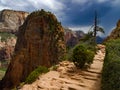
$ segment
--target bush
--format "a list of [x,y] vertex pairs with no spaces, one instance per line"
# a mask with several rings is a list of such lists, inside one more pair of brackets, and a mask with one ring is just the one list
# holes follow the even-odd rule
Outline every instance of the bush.
[[102,90],[120,90],[120,40],[112,40],[106,43],[106,56],[105,56],[103,69],[102,76]]
[[15,37],[15,38],[17,37],[13,34],[5,32],[0,32],[1,39],[2,43],[3,41],[7,41],[8,38]]
[[57,65],[53,65],[50,69],[50,70],[57,71],[58,66]]
[[34,71],[30,73],[28,77],[26,79],[25,83],[28,83],[29,84],[33,82],[37,79],[39,75],[43,73],[47,73],[49,71],[48,68],[47,68],[43,66],[39,66],[39,67],[34,70]]
[[89,65],[93,62],[94,54],[94,50],[93,52],[89,45],[85,44],[81,44],[79,45],[78,45],[73,49],[72,60],[77,67],[82,68],[87,64]]
[[102,75],[102,90],[120,90],[120,61],[116,60],[114,60],[114,61],[109,63],[109,64],[106,65],[106,68],[105,66],[103,71],[104,73]]

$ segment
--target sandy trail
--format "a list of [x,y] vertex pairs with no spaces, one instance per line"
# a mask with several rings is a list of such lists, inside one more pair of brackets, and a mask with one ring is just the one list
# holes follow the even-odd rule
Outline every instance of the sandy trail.
[[101,45],[98,45],[99,49],[100,48],[94,58],[94,61],[90,68],[87,70],[81,70],[76,68],[72,62],[66,61],[61,62],[58,66],[59,66],[57,70],[58,71],[51,71],[45,74],[40,76],[34,83],[28,85],[24,85],[20,90],[100,90],[101,84],[101,71],[103,66],[103,62],[105,54],[105,46]]

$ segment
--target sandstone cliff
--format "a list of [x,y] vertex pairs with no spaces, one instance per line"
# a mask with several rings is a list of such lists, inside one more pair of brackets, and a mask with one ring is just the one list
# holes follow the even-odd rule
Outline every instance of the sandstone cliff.
[[30,14],[27,18],[24,23],[19,29],[18,37],[17,42],[15,48],[14,56],[13,57],[8,68],[4,78],[2,80],[0,84],[2,89],[5,88],[3,89],[11,88],[16,86],[21,82],[25,81],[26,77],[37,67],[40,65],[44,66],[49,67],[54,64],[58,63],[62,57],[63,57],[65,52],[64,35],[64,31],[61,25],[57,20],[55,16],[49,12],[46,12],[43,10],[39,11],[37,11]]
[[113,39],[117,39],[120,38],[120,21],[119,19],[116,25],[116,27],[111,33],[105,40],[106,41]]
[[0,11],[0,32],[16,32],[18,30],[19,26],[23,24],[24,20],[25,20],[29,13],[21,11],[17,11],[5,9],[5,10]]

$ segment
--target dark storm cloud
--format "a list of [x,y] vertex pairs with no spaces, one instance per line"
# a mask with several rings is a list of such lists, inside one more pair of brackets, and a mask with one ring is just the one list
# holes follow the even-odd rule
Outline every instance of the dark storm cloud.
[[103,17],[108,13],[109,13],[112,8],[109,4],[111,3],[106,2],[102,3],[92,2],[94,3],[89,2],[85,3],[84,6],[84,7],[78,4],[69,2],[65,5],[67,5],[66,9],[64,11],[65,14],[63,15],[67,16],[64,21],[63,23],[67,25],[88,25],[92,23],[93,23],[95,9],[98,13],[98,17],[100,18]]

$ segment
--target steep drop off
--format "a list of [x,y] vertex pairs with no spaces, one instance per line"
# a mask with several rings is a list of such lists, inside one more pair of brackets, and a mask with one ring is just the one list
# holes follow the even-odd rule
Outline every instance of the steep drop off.
[[18,37],[17,42],[15,48],[14,56],[13,57],[8,68],[4,78],[3,79],[0,84],[2,89],[5,88],[12,88],[18,85],[20,84],[18,83],[25,81],[26,77],[36,68],[40,65],[44,66],[49,67],[54,64],[58,63],[62,58],[63,57],[65,52],[64,35],[64,31],[61,25],[57,20],[55,16],[49,12],[45,12],[44,10],[40,10],[42,11],[37,11],[30,14],[27,18],[24,23],[19,29]]

